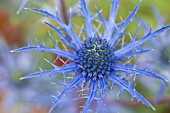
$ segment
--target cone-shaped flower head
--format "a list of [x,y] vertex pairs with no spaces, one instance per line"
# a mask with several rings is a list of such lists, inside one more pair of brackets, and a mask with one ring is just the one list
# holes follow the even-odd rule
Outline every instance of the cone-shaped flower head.
[[[145,50],[140,46],[147,41],[155,37],[162,32],[170,28],[169,25],[161,28],[153,32],[151,28],[147,34],[136,41],[137,29],[133,36],[130,37],[131,41],[127,44],[124,44],[123,35],[128,35],[124,31],[135,15],[139,7],[140,1],[136,6],[131,12],[127,18],[120,23],[117,24],[115,21],[119,3],[119,0],[111,0],[110,14],[108,20],[106,20],[97,9],[97,14],[91,17],[88,11],[85,0],[79,0],[86,28],[81,28],[80,35],[76,35],[73,29],[72,24],[72,20],[71,15],[68,25],[63,22],[57,15],[53,15],[45,11],[39,9],[31,8],[26,8],[31,11],[36,12],[50,18],[59,24],[62,28],[58,28],[47,22],[43,22],[55,31],[59,36],[62,42],[73,49],[71,52],[66,50],[64,51],[60,49],[54,40],[50,34],[50,36],[56,48],[51,48],[41,44],[37,40],[38,46],[29,46],[14,50],[15,52],[30,51],[30,50],[35,51],[48,52],[53,53],[66,58],[72,62],[68,64],[65,61],[65,65],[61,67],[55,65],[47,60],[46,61],[51,64],[54,68],[51,70],[42,70],[38,72],[28,75],[21,79],[31,78],[39,76],[43,76],[48,75],[52,76],[58,73],[62,73],[65,80],[67,77],[67,73],[74,73],[73,79],[67,84],[63,92],[58,96],[54,102],[51,107],[50,112],[58,105],[60,100],[71,90],[74,88],[78,89],[80,93],[87,92],[78,99],[86,99],[85,103],[82,107],[82,113],[87,113],[90,109],[92,103],[95,99],[98,103],[96,113],[102,107],[103,100],[106,95],[106,90],[111,89],[114,84],[120,87],[120,94],[125,90],[129,92],[132,96],[132,99],[135,98],[139,101],[150,107],[153,109],[155,108],[141,95],[136,91],[134,86],[131,86],[131,84],[135,79],[129,81],[125,80],[131,75],[134,75],[134,79],[136,75],[141,76],[146,76],[158,79],[163,81],[167,81],[165,79],[149,71],[137,68],[135,64],[129,64],[128,62],[134,57],[145,53],[150,50]],[[92,25],[97,16],[100,18],[99,27],[96,28]],[[82,30],[86,35],[86,39],[83,41],[81,41],[81,34]],[[99,33],[100,23],[104,28],[103,33]],[[69,36],[71,40],[68,40],[65,34],[60,31],[63,31]],[[120,45],[117,41],[122,39],[122,43]]]

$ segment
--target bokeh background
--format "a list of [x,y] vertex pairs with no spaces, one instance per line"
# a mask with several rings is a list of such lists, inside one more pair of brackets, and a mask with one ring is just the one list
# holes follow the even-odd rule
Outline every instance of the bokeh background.
[[[49,109],[52,99],[53,99],[51,95],[57,95],[57,91],[61,91],[64,86],[56,84],[55,82],[63,78],[52,78],[44,77],[25,80],[19,80],[20,77],[39,70],[39,67],[50,70],[51,66],[45,62],[43,58],[45,58],[53,62],[56,56],[52,54],[41,53],[37,52],[19,53],[11,53],[8,51],[30,44],[35,44],[35,36],[40,42],[44,42],[48,45],[52,47],[53,46],[48,34],[48,30],[58,41],[58,36],[50,29],[42,23],[43,20],[50,21],[42,16],[32,12],[26,10],[22,10],[19,15],[16,13],[22,1],[23,0],[0,0],[0,113],[47,113]],[[106,99],[105,108],[100,112],[103,113],[160,113],[170,113],[170,95],[168,84],[164,94],[159,103],[153,103],[159,84],[159,82],[148,79],[144,79],[142,83],[140,77],[136,82],[137,86],[137,90],[145,97],[156,107],[156,112],[144,105],[139,104],[135,101],[131,102],[130,99],[130,95],[124,92],[119,101],[115,98],[116,93],[109,93]],[[67,23],[67,14],[71,6],[74,10],[75,14],[73,17],[73,24],[76,32],[79,32],[75,25],[81,26],[83,23],[83,19],[78,15],[81,15],[78,8],[74,7],[78,0],[63,0],[65,12],[65,15],[63,15],[62,5],[58,4],[60,0],[30,0],[25,7],[34,7],[44,9],[54,13],[56,7],[58,7],[59,13],[63,20]],[[157,27],[157,18],[154,17],[151,7],[152,6],[156,7],[160,12],[161,16],[166,20],[165,23],[166,24],[170,23],[170,6],[169,8],[170,0],[143,0],[137,14],[138,17],[143,19],[148,25],[153,27],[154,31]],[[81,105],[81,102],[71,100],[78,95],[74,93],[70,93],[61,103],[57,109],[57,113],[79,113],[80,109],[78,106]],[[117,20],[119,23],[121,19],[118,17],[126,18],[129,13],[135,6],[139,0],[121,0],[118,13]],[[109,13],[110,1],[108,0],[88,0],[90,1],[88,5],[90,11],[92,15],[96,13],[94,6],[98,6],[98,9],[103,9],[102,13],[106,19]],[[133,21],[128,27],[126,31],[127,31],[133,34],[137,27],[137,22]],[[55,65],[61,66],[63,65],[61,61],[57,61]],[[142,30],[139,31],[138,38],[139,38],[143,35]],[[149,47],[150,43],[146,43],[146,47]],[[119,92],[116,88],[114,92]],[[155,51],[157,49],[155,45],[154,47]],[[169,36],[164,38],[170,38]],[[57,42],[61,45],[59,41]],[[56,26],[58,25],[54,23]]]

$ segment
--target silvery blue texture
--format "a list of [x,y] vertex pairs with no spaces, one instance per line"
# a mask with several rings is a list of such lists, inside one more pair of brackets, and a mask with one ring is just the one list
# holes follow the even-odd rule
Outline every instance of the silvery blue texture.
[[[26,9],[43,15],[53,20],[59,24],[60,28],[56,27],[48,22],[43,22],[48,26],[56,32],[59,36],[62,42],[68,46],[72,48],[72,51],[66,50],[61,50],[50,34],[49,34],[51,39],[54,44],[55,48],[48,47],[44,44],[42,44],[37,41],[37,46],[29,46],[17,49],[12,51],[13,52],[34,51],[47,52],[55,54],[64,57],[68,59],[68,61],[64,62],[64,66],[59,67],[55,65],[49,61],[45,59],[48,63],[52,65],[54,68],[50,70],[42,70],[42,68],[40,72],[33,73],[21,78],[22,79],[32,78],[42,76],[50,76],[57,75],[57,73],[63,74],[65,89],[56,98],[53,103],[49,112],[52,112],[54,108],[58,105],[60,100],[72,89],[77,89],[81,95],[76,100],[82,99],[86,99],[85,104],[81,106],[82,108],[82,113],[87,113],[90,109],[92,104],[96,99],[97,103],[96,113],[98,112],[102,106],[104,97],[106,96],[108,90],[112,89],[114,85],[120,86],[120,91],[118,96],[120,96],[125,89],[128,92],[132,95],[132,100],[135,98],[147,106],[155,110],[155,108],[140,94],[135,90],[135,86],[131,85],[134,83],[136,76],[146,76],[150,77],[155,78],[164,82],[167,80],[162,77],[156,74],[145,69],[141,69],[137,67],[137,63],[134,64],[130,63],[131,59],[139,55],[149,52],[151,50],[146,50],[141,47],[145,42],[155,37],[162,32],[170,28],[170,25],[161,28],[155,31],[150,30],[146,35],[137,40],[136,41],[136,37],[138,30],[138,28],[132,37],[130,35],[130,42],[125,45],[123,36],[127,36],[129,33],[124,32],[126,28],[130,23],[135,15],[139,7],[140,1],[126,19],[119,23],[116,23],[116,15],[118,10],[119,4],[119,0],[111,0],[110,14],[107,21],[97,9],[97,14],[93,16],[90,16],[85,0],[79,0],[81,8],[82,15],[84,19],[85,24],[85,28],[81,28],[79,35],[74,32],[72,24],[72,15],[70,14],[69,24],[67,25],[60,19],[57,13],[53,15],[44,10],[33,8],[28,8]],[[97,16],[100,18],[99,27],[94,27],[92,23],[96,20]],[[72,73],[71,78],[74,78],[68,83],[66,83],[66,79],[71,75],[67,73]],[[86,39],[81,40],[82,35],[81,34],[83,31],[86,35]],[[101,26],[105,27],[103,33],[99,32]],[[127,80],[131,75],[133,75],[133,79]],[[70,37],[70,41],[66,36],[66,33]],[[120,45],[118,40],[123,40]],[[67,64],[70,59],[71,63]]]

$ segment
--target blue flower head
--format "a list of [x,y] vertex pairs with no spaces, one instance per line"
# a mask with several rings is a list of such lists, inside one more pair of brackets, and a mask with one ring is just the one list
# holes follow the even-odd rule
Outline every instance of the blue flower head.
[[[63,91],[55,100],[51,107],[50,112],[58,105],[60,100],[71,90],[75,88],[83,95],[78,99],[86,99],[85,103],[82,107],[82,113],[86,113],[90,110],[92,102],[97,100],[97,106],[96,111],[97,113],[102,106],[103,100],[106,95],[106,91],[111,89],[114,84],[120,87],[120,94],[125,90],[129,92],[132,96],[132,101],[135,97],[139,101],[146,105],[150,107],[154,110],[155,108],[141,95],[136,91],[134,86],[131,85],[134,80],[129,81],[125,80],[131,75],[134,75],[134,79],[137,76],[146,76],[154,78],[161,80],[165,82],[166,80],[162,77],[149,71],[137,68],[136,64],[129,64],[129,63],[133,57],[143,54],[150,50],[145,50],[140,46],[147,41],[155,37],[162,32],[170,28],[170,25],[161,28],[153,32],[152,29],[144,36],[137,40],[136,41],[137,29],[133,36],[130,37],[131,41],[127,44],[124,44],[123,35],[128,35],[124,31],[129,24],[132,20],[136,13],[139,7],[140,1],[132,11],[127,18],[120,23],[115,23],[116,16],[118,9],[119,4],[119,0],[111,0],[110,14],[107,21],[97,9],[97,15],[91,16],[88,11],[85,0],[79,0],[81,8],[82,14],[85,23],[85,27],[80,30],[86,33],[86,38],[83,42],[81,39],[81,32],[78,36],[74,31],[72,25],[72,20],[71,15],[68,25],[63,22],[57,15],[53,15],[45,11],[39,9],[31,8],[26,9],[43,15],[53,20],[59,24],[61,28],[58,28],[47,22],[43,22],[48,26],[56,32],[59,36],[62,42],[73,49],[73,51],[64,51],[59,48],[57,44],[54,40],[50,34],[50,36],[56,48],[50,48],[43,44],[40,44],[37,40],[38,46],[29,46],[14,50],[11,52],[33,51],[50,52],[66,58],[72,62],[68,64],[65,61],[65,65],[61,67],[55,65],[47,60],[46,61],[51,64],[54,68],[50,70],[43,70],[26,76],[20,79],[34,78],[33,77],[49,75],[52,76],[58,73],[62,73],[65,80],[68,73],[73,73],[73,79],[68,83]],[[99,27],[97,28],[93,27],[93,22],[97,16],[100,18]],[[104,28],[103,33],[99,33],[100,23]],[[66,36],[62,31],[64,31],[71,39],[69,40]],[[120,44],[118,43],[121,38],[123,42]],[[83,91],[87,91],[84,95]]]

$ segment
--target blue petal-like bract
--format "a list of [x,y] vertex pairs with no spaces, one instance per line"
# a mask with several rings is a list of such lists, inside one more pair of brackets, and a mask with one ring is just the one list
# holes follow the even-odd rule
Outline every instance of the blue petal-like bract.
[[73,65],[70,66],[56,67],[54,69],[50,70],[41,70],[43,71],[33,73],[28,75],[21,78],[19,79],[25,79],[32,78],[40,76],[46,76],[44,75],[49,76],[51,76],[56,74],[57,73],[62,73],[63,74],[75,71],[76,69],[77,71],[77,66]]
[[[72,52],[61,50],[55,42],[51,35],[50,36],[56,48],[51,48],[41,44],[37,41],[38,45],[25,47],[11,51],[13,52],[32,51],[49,52],[68,59],[71,60],[71,63],[65,62],[63,61],[65,65],[61,67],[56,66],[52,63],[46,60],[49,63],[54,67],[50,70],[43,70],[26,76],[20,79],[32,78],[45,75],[52,76],[58,73],[63,74],[65,80],[67,77],[68,73],[74,74],[73,78],[70,82],[66,84],[66,87],[62,93],[58,96],[54,102],[51,107],[50,112],[56,107],[61,99],[71,90],[75,87],[81,93],[78,99],[86,99],[85,105],[82,105],[82,113],[86,113],[89,111],[94,100],[98,101],[96,112],[98,112],[102,106],[104,97],[106,96],[108,90],[112,89],[112,85],[116,85],[120,87],[120,94],[125,90],[129,92],[132,96],[132,100],[134,98],[143,103],[153,109],[155,108],[143,97],[139,94],[131,84],[133,82],[135,82],[135,79],[128,83],[125,79],[132,75],[137,76],[142,76],[151,77],[159,80],[163,83],[165,83],[166,79],[152,72],[138,68],[136,68],[137,63],[134,64],[130,61],[135,57],[144,54],[150,51],[142,48],[141,45],[160,34],[162,32],[169,29],[170,25],[165,26],[153,32],[150,28],[149,33],[137,40],[136,39],[138,31],[138,27],[137,29],[132,37],[130,35],[130,42],[124,45],[124,38],[121,37],[125,34],[125,30],[135,16],[141,2],[139,2],[126,19],[122,22],[116,23],[116,16],[118,9],[120,0],[111,0],[111,6],[108,20],[104,18],[100,12],[97,8],[97,14],[101,20],[95,20],[99,22],[98,28],[93,26],[93,22],[96,18],[96,15],[90,16],[87,5],[85,0],[79,0],[80,4],[80,8],[83,16],[86,28],[82,30],[86,34],[86,38],[83,43],[80,39],[81,35],[78,36],[74,31],[72,25],[72,18],[70,17],[68,26],[61,20],[58,15],[52,15],[46,11],[34,8],[26,8],[29,10],[43,15],[53,20],[58,23],[61,27],[56,27],[48,22],[43,22],[47,25],[57,33],[63,43],[72,48]],[[104,29],[103,33],[100,33],[100,23]],[[118,40],[123,40],[121,45]],[[67,34],[71,38],[69,39],[67,38]],[[84,90],[86,90],[84,94],[82,94]]]
[[86,26],[86,31],[87,37],[91,37],[93,33],[92,22],[92,20],[90,16],[86,5],[85,0],[80,0],[80,3],[83,16]]
[[119,54],[118,55],[126,53],[134,49],[136,49],[134,48],[141,45],[152,38],[156,37],[157,35],[164,31],[169,29],[170,27],[170,25],[168,25],[159,29],[154,32],[151,31],[145,36],[133,43],[131,43],[127,45],[123,48],[119,50],[115,51],[115,54]]
[[69,91],[70,90],[75,87],[79,87],[77,86],[84,80],[84,76],[83,78],[81,74],[79,75],[72,80],[66,87],[64,91],[57,97],[57,101],[56,99],[55,102],[53,104],[50,109],[50,112],[52,112],[52,111],[56,106],[60,99],[61,100]]
[[132,95],[132,99],[135,98],[139,99],[137,100],[140,101],[146,105],[150,107],[154,110],[156,109],[143,97],[131,86],[128,84],[124,82],[120,79],[113,75],[108,77],[110,78],[110,80],[119,86],[120,86],[121,90],[126,90]]
[[67,39],[67,37],[61,33],[59,29],[58,29],[54,26],[47,22],[43,22],[46,24],[54,30],[59,36],[61,41],[64,41],[62,42],[66,43],[66,45],[71,47],[76,50],[76,48],[74,44],[75,43],[73,43]]
[[28,8],[26,9],[34,12],[36,12],[45,16],[57,22],[62,28],[66,33],[67,31],[67,33],[70,37],[74,43],[77,47],[78,49],[81,43],[81,41],[78,37],[74,32],[72,28],[71,27],[66,25],[58,16],[58,15],[55,16],[51,14],[46,11],[45,11],[38,9],[32,8]]
[[129,26],[129,24],[132,20],[136,13],[139,7],[140,3],[140,1],[137,5],[127,18],[128,19],[124,20],[120,27],[118,28],[116,32],[110,40],[110,42],[108,42],[112,45],[111,46],[115,44],[115,43],[122,34],[127,26],[128,24]]
[[146,70],[137,69],[132,67],[126,66],[115,66],[115,68],[113,68],[117,71],[121,71],[124,72],[137,74],[141,75],[155,78],[165,81],[167,81],[167,80],[160,76],[158,76],[158,75],[153,73]]
[[17,52],[30,51],[34,51],[47,52],[57,54],[69,59],[72,60],[77,57],[75,55],[64,51],[58,48],[52,49],[54,48],[50,48],[44,45],[42,45],[39,43],[38,42],[38,46],[30,46],[17,49],[15,50],[10,51],[13,52]]

